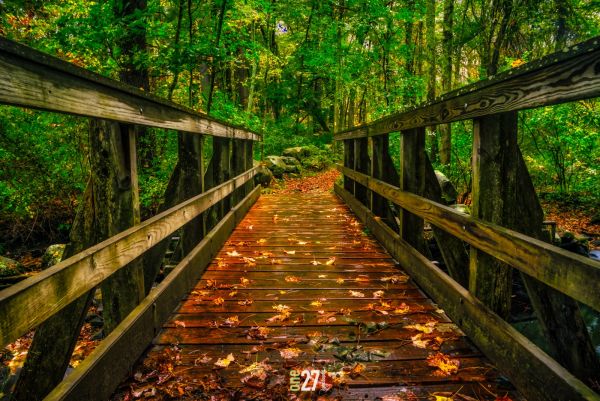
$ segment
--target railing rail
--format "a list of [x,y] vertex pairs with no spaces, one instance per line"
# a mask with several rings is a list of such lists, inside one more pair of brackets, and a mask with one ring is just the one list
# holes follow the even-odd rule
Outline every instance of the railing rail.
[[343,130],[335,134],[334,139],[341,140],[377,136],[397,131],[430,126],[470,119],[487,115],[552,105],[600,96],[600,76],[598,72],[600,64],[600,38],[596,37],[573,47],[568,51],[552,54],[541,59],[501,73],[494,77],[450,92],[429,103],[385,117],[370,123]]
[[[34,329],[42,331],[58,328],[65,333],[56,333],[61,344],[55,346],[52,339],[41,339],[33,358],[51,348],[55,360],[34,359],[28,366],[29,356],[14,395],[17,400],[44,398],[62,379],[83,320],[68,314],[85,315],[95,288],[106,285],[107,291],[126,292],[118,295],[128,306],[113,312],[102,287],[104,307],[114,314],[115,327],[97,349],[48,399],[106,399],[150,343],[155,333],[166,320],[183,295],[189,291],[236,225],[260,194],[260,188],[254,188],[253,141],[261,140],[261,136],[251,130],[216,119],[122,83],[104,77],[12,41],[0,37],[0,104],[11,105],[92,118],[95,123],[90,125],[91,138],[101,130],[111,131],[103,140],[116,142],[104,154],[97,156],[105,163],[118,163],[119,174],[116,193],[105,194],[107,199],[119,198],[133,214],[133,218],[126,217],[117,223],[123,231],[73,256],[42,272],[0,292],[0,342],[3,346]],[[179,159],[171,178],[165,201],[168,209],[139,224],[139,202],[137,172],[136,125],[178,131]],[[170,236],[180,229],[186,241],[182,246],[188,253],[174,270],[151,292]],[[204,163],[203,136],[214,136],[210,163]],[[90,208],[104,208],[99,215],[105,216],[114,212],[92,201]],[[95,119],[110,121],[101,123]]]
[[[430,103],[380,119],[374,122],[336,133],[334,139],[344,142],[344,164],[338,167],[344,178],[344,186],[336,185],[335,190],[423,289],[435,300],[475,343],[511,380],[529,400],[600,400],[600,395],[587,386],[600,379],[600,365],[579,310],[578,301],[600,312],[600,263],[544,242],[541,234],[543,214],[517,142],[517,111],[526,109],[591,98],[600,96],[600,38],[595,38],[564,51],[447,94]],[[442,204],[439,185],[425,151],[425,127],[468,119],[473,120],[472,188],[472,217]],[[501,317],[509,314],[512,268],[519,270],[554,359],[528,340]],[[445,273],[425,257],[423,230],[425,221],[430,223],[449,274]],[[389,134],[400,132],[400,171],[396,172],[389,151]],[[397,215],[391,205],[400,207]]]
[[139,125],[235,139],[260,140],[260,135],[245,128],[230,124],[145,92],[139,89],[105,77],[15,42],[0,37],[0,103],[88,117],[98,118]]

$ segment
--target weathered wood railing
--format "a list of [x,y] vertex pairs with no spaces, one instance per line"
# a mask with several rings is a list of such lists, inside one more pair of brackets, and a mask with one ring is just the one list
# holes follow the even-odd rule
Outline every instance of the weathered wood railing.
[[[131,187],[131,200],[137,224],[89,248],[30,278],[0,292],[0,343],[5,346],[83,299],[80,308],[87,308],[86,295],[147,255],[149,250],[154,251],[176,231],[188,227],[192,221],[200,222],[189,229],[184,246],[189,252],[166,278],[151,291],[157,269],[143,266],[141,292],[131,286],[121,296],[138,305],[108,335],[85,361],[48,395],[46,399],[99,400],[106,399],[151,342],[156,333],[180,300],[198,280],[201,274],[260,193],[260,188],[254,188],[253,141],[261,140],[258,135],[241,127],[234,126],[148,94],[127,85],[108,79],[13,42],[0,38],[0,103],[107,120],[120,123],[116,129],[123,131],[126,146],[114,152],[127,151],[118,157],[129,162],[126,179]],[[174,174],[181,183],[180,190],[166,194],[174,206],[139,224],[139,211],[136,169],[135,126],[157,127],[179,131],[179,163]],[[35,366],[29,366],[44,384],[17,394],[17,399],[39,399],[46,396],[50,382],[45,376],[63,378],[66,366],[60,363],[57,372],[35,372]],[[213,154],[206,170],[203,159],[202,142],[194,140],[206,135],[213,136]],[[69,335],[76,340],[81,324],[76,323]],[[163,251],[153,254],[149,261],[162,260]],[[190,193],[189,187],[197,188],[196,193]],[[111,301],[103,293],[104,303]],[[112,305],[103,305],[106,312]]]
[[[517,112],[521,110],[600,96],[600,37],[499,75],[491,79],[449,93],[431,103],[338,133],[334,138],[344,143],[344,165],[338,167],[344,176],[344,186],[336,185],[335,190],[414,279],[448,314],[489,358],[502,370],[529,400],[600,400],[600,396],[584,383],[597,385],[600,374],[600,366],[579,311],[578,301],[600,312],[600,264],[590,259],[568,252],[542,241],[543,214],[517,144]],[[464,120],[473,119],[472,189],[472,215],[464,214],[442,204],[439,185],[425,151],[425,127]],[[520,271],[538,319],[546,335],[552,354],[551,358],[506,322],[510,304],[512,267]],[[427,258],[423,237],[424,220],[430,223],[450,275],[445,273]],[[400,171],[396,172],[388,151],[390,132],[401,133]],[[397,217],[390,210],[391,203],[402,208]],[[468,251],[463,241],[471,246]]]

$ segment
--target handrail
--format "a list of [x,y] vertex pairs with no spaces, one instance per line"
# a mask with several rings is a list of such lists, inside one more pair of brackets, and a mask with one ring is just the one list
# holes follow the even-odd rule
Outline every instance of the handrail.
[[451,319],[456,322],[466,334],[511,380],[527,399],[540,400],[600,401],[600,396],[496,314],[492,312],[489,308],[404,240],[349,192],[336,183],[335,191],[346,203],[372,233],[426,293],[430,295],[444,310]]
[[433,101],[380,119],[373,122],[338,132],[334,136],[334,140],[341,140],[375,136],[403,130],[453,122],[487,115],[533,108],[600,96],[600,37],[596,37],[574,46],[564,52],[552,54],[537,61],[504,72],[492,78],[452,91]]
[[112,274],[129,263],[194,218],[232,193],[256,175],[257,166],[220,185],[188,200],[61,262],[54,266],[38,274],[12,286],[0,292],[0,344],[4,345],[17,339],[99,284]]
[[242,127],[233,125],[147,93],[137,88],[105,77],[28,47],[0,37],[0,103],[96,118],[112,120],[121,122],[207,135],[259,141],[260,135]]
[[492,256],[516,268],[524,273],[593,308],[600,311],[600,293],[597,289],[600,281],[600,263],[514,231],[470,216],[420,196],[404,191],[399,188],[346,167],[338,165],[338,169],[341,173],[419,217]]

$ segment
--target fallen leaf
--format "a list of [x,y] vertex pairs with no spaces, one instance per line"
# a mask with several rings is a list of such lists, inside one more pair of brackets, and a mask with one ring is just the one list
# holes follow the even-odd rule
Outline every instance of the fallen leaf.
[[247,257],[243,257],[243,259],[246,263],[246,265],[250,267],[254,267],[256,266],[256,262],[254,258]]
[[453,359],[449,356],[440,352],[431,355],[427,358],[428,366],[436,367],[440,370],[435,371],[434,374],[440,376],[448,376],[457,373],[459,369],[460,365],[460,361],[457,359]]
[[337,278],[336,281],[336,283],[341,284],[342,284],[346,281],[344,279],[340,277],[341,278]]
[[398,315],[399,314],[405,314],[410,312],[410,307],[404,303],[401,303],[399,306],[394,309],[393,313]]
[[325,278],[328,276],[325,274],[322,274],[318,275],[318,278]]
[[360,376],[365,369],[365,365],[361,363],[356,363],[350,370],[348,374],[352,379],[354,379]]
[[296,348],[285,348],[280,350],[280,354],[283,358],[287,360],[288,359],[297,358],[302,352],[300,349]]
[[327,262],[324,263],[327,265],[333,265],[335,263],[336,259],[335,257],[330,257]]
[[186,327],[185,322],[177,320],[176,320],[172,323],[174,323],[176,327],[181,327],[185,328]]
[[298,245],[305,245],[309,243],[305,241],[298,241],[298,243],[297,241]]
[[426,334],[428,334],[432,333],[437,323],[437,322],[433,321],[432,322],[428,322],[424,324],[420,324],[420,323],[411,325],[407,325],[403,328],[417,330],[422,332]]
[[423,333],[420,333],[416,335],[411,337],[412,345],[418,348],[423,348],[423,349],[427,348],[428,344],[429,344],[429,340],[424,340],[422,339]]
[[230,297],[235,297],[233,296],[237,295],[238,291],[236,290],[229,292],[228,295]]
[[321,265],[321,262],[317,261],[318,260],[314,260],[310,263],[315,266],[320,265]]
[[314,307],[320,307],[322,306],[322,302],[321,302],[317,300],[312,302],[311,303],[310,305]]
[[402,283],[406,283],[409,279],[409,277],[408,276],[400,275],[394,275],[390,276],[384,277],[380,279],[382,282],[390,282],[394,284]]
[[249,299],[244,299],[246,300],[241,300],[237,302],[239,304],[237,305],[246,306],[251,305],[253,304],[253,300]]
[[365,297],[365,294],[361,292],[357,291],[350,290],[349,292],[352,297],[363,298]]
[[223,305],[224,303],[224,299],[220,297],[218,298],[213,299],[212,303],[218,306]]
[[214,365],[218,367],[219,368],[225,368],[229,366],[235,359],[232,353],[230,353],[226,358],[220,359],[217,360]]
[[265,340],[268,336],[271,330],[270,328],[261,326],[254,326],[247,330],[246,332],[247,338],[251,339],[260,340]]
[[284,250],[285,253],[289,255],[295,255],[296,251],[295,250],[291,251]]
[[250,284],[250,280],[245,277],[241,277],[240,280],[241,285],[245,286],[249,284]]
[[237,327],[239,324],[240,323],[239,318],[236,314],[235,316],[231,316],[226,319],[225,320],[222,325],[226,327]]
[[260,239],[256,241],[258,244],[263,244],[267,243],[267,240],[265,239]]
[[295,283],[297,283],[301,281],[301,279],[299,277],[295,276],[286,276],[285,279],[286,282]]
[[249,225],[247,228],[250,230],[253,230],[253,225]]
[[235,250],[231,252],[226,252],[227,255],[231,257],[238,257],[242,255]]
[[355,278],[356,283],[357,282],[360,282],[365,283],[370,281],[369,277],[363,276],[362,275]]
[[382,298],[384,296],[385,292],[382,290],[377,291],[373,292],[373,297],[376,298]]

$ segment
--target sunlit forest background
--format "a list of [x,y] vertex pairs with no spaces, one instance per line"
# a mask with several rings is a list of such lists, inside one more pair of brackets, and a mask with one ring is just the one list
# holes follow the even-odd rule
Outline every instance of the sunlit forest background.
[[[277,154],[289,146],[312,145],[319,149],[317,165],[326,166],[340,157],[331,145],[333,133],[434,99],[441,94],[523,64],[600,34],[600,3],[594,0],[329,0],[119,0],[99,1],[77,0],[0,1],[0,34],[108,77],[121,80],[201,112],[248,127],[265,136],[254,157]],[[66,240],[81,192],[89,177],[87,120],[74,117],[4,106],[0,108],[0,252]],[[600,196],[600,103],[595,99],[520,113],[520,145],[541,200],[593,211],[598,209]],[[466,200],[470,190],[471,122],[461,122],[427,131],[427,150],[437,169],[446,174]],[[177,157],[177,137],[168,131],[152,130],[154,134],[142,137],[140,168],[141,199],[145,217],[156,212]],[[392,152],[398,152],[399,141],[392,136]]]

